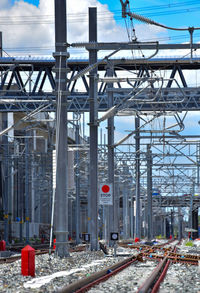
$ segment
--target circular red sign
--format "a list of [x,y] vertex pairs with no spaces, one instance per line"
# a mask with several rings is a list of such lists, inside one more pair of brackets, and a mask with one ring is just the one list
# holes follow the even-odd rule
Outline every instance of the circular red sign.
[[103,185],[102,188],[101,188],[103,193],[108,193],[110,191],[110,187],[107,185]]

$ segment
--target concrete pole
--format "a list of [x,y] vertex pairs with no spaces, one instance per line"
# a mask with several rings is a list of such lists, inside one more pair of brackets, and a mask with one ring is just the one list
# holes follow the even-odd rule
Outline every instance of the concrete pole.
[[152,154],[150,145],[148,143],[147,148],[147,225],[148,223],[147,228],[148,226],[147,236],[149,241],[153,238],[152,227]]
[[[76,189],[76,204],[75,202],[76,207],[75,211],[76,215],[76,244],[79,244],[80,242],[80,236],[79,238],[80,230],[80,161],[79,150],[77,150],[76,153]],[[80,143],[79,128],[79,126],[78,121],[77,121],[75,133],[75,138],[77,147],[77,149]]]
[[136,206],[136,210],[135,229],[135,236],[139,238],[141,238],[141,228],[140,203],[140,133],[139,129],[140,125],[140,120],[137,116],[135,119],[135,148],[136,156],[135,154],[136,166]]
[[29,136],[28,132],[26,132],[25,143],[25,214],[26,232],[26,243],[29,243],[29,224],[30,220],[29,207],[29,162],[30,158],[29,155]]
[[55,214],[55,223],[56,245],[56,254],[61,257],[65,257],[69,255],[68,250],[67,244],[68,240],[68,206],[67,183],[67,149],[68,151],[67,139],[68,135],[67,130],[67,95],[69,95],[67,88],[67,72],[68,74],[67,59],[69,57],[66,46],[67,41],[66,0],[55,0],[55,51],[54,55],[56,62],[55,66],[56,78],[56,90],[57,100],[56,119],[57,123],[56,144],[56,156],[57,160],[56,177],[56,191]]
[[[89,87],[90,109],[90,173],[90,196],[89,200],[90,208],[90,214],[89,218],[90,222],[91,244],[91,250],[98,250],[98,200],[97,195],[98,197],[98,178],[97,174],[98,170],[97,171],[98,157],[98,127],[97,123],[98,115],[97,92],[97,83],[96,79],[97,73],[97,67],[90,72],[89,79]],[[94,7],[89,8],[89,42],[97,42],[97,9]],[[97,50],[91,49],[89,52],[89,64],[97,63]]]
[[[116,219],[117,210],[115,196],[114,177],[114,167],[115,169],[114,162],[114,146],[113,148],[114,140],[114,116],[110,118],[109,117],[107,126],[108,140],[108,182],[112,184],[113,190],[113,204],[108,208],[109,212],[109,217],[108,234],[110,240],[110,233],[112,232],[116,232],[114,226]],[[108,92],[108,108],[111,108],[113,105],[113,94],[112,92]],[[113,74],[113,69],[114,68],[110,67],[107,70],[107,76],[112,78]],[[107,88],[111,88],[113,87],[113,83],[109,83]],[[113,244],[112,241],[109,241],[111,246]]]

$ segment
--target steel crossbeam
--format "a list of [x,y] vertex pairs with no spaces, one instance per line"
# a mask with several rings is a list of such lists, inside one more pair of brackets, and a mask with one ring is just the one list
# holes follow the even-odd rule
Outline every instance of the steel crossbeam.
[[[129,110],[134,111],[154,112],[159,111],[196,111],[200,109],[200,91],[197,89],[181,89],[185,93],[185,97],[183,101],[183,96],[178,89],[172,88],[167,89],[167,94],[163,89],[163,97],[162,95],[162,91],[155,101],[146,103],[145,101],[149,96],[154,94],[158,89],[153,90],[151,89],[144,89],[138,97],[139,101],[132,101]],[[9,92],[9,91],[0,97],[0,112],[16,112],[36,109],[40,105],[49,103],[49,107],[48,111],[55,111],[55,95],[45,92],[41,96],[41,93],[33,95],[25,95],[22,93]],[[84,93],[71,93],[68,99],[67,109],[71,112],[89,112],[89,96]],[[104,112],[109,109],[108,104],[107,94],[98,94],[98,111]],[[126,97],[126,90],[124,93],[118,94],[114,94],[114,105],[121,104]]]
[[[158,206],[158,205],[162,207],[189,207],[190,205],[190,195],[186,195],[184,196],[153,196],[153,206]],[[198,205],[199,207],[200,203],[200,196],[194,196],[193,199],[193,203]]]
[[[122,71],[131,70],[135,70],[137,77],[133,86],[138,88],[138,94],[137,99],[131,102],[128,109],[135,111],[191,111],[200,109],[200,91],[196,88],[187,87],[187,76],[183,74],[185,70],[196,70],[200,68],[199,58],[195,59],[191,64],[189,59],[160,58],[149,60],[146,63],[141,60],[121,59],[113,59],[112,62],[121,68],[114,68],[114,75],[116,78],[119,74],[119,79],[116,87],[112,89],[107,87],[106,79],[101,78],[98,88],[98,111],[106,111],[109,109],[107,95],[109,91],[113,91],[114,101],[114,105],[122,104],[127,94],[132,90],[125,85],[123,89],[120,81],[120,75]],[[55,75],[52,70],[55,64],[54,60],[22,59],[24,60],[4,57],[0,59],[0,73],[2,76],[0,83],[0,112],[14,112],[30,110],[37,108],[39,104],[51,102],[48,111],[55,111]],[[67,107],[69,111],[74,111],[85,112],[89,111],[89,92],[88,77],[85,75],[81,76],[79,80],[73,80],[73,77],[88,66],[88,59],[74,61],[74,60],[69,61],[69,67],[71,71],[69,79],[68,88],[70,92],[69,101]],[[149,88],[141,90],[139,86],[140,82],[138,78],[144,79],[146,77],[150,76],[150,72],[159,69],[162,71],[168,70],[170,79],[153,101],[149,101],[149,97],[153,96],[158,92],[158,88]],[[104,73],[104,77],[108,76],[105,69],[106,61],[98,66],[98,71]],[[181,84],[181,91],[173,85],[177,74]]]

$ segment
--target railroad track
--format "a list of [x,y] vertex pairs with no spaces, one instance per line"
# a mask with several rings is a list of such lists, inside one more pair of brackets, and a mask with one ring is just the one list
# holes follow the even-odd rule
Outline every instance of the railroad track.
[[89,289],[98,284],[105,281],[114,275],[118,273],[126,268],[132,264],[142,260],[141,254],[138,254],[135,256],[130,257],[111,266],[106,268],[103,270],[83,279],[79,281],[66,286],[58,291],[60,293],[69,293],[73,292],[80,293],[88,291]]
[[[165,276],[167,272],[168,268],[173,262],[192,265],[198,265],[198,261],[200,260],[200,256],[188,254],[184,254],[176,253],[176,246],[166,248],[159,246],[153,248],[154,253],[157,250],[164,253],[161,255],[156,255],[152,256],[152,247],[144,246],[137,255],[128,258],[118,263],[111,267],[108,267],[101,271],[83,279],[79,280],[79,281],[66,286],[57,292],[62,293],[68,293],[72,292],[81,293],[91,290],[93,292],[91,288],[98,285],[97,290],[104,292],[108,292],[107,289],[112,287],[112,282],[118,282],[115,280],[108,282],[111,277],[117,278],[118,273],[123,271],[127,272],[120,278],[125,278],[128,276],[129,279],[131,279],[130,286],[133,284],[138,286],[138,288],[134,287],[129,288],[127,292],[136,292],[141,293],[152,292],[154,293],[158,291],[159,287]],[[108,285],[106,290],[106,286],[101,288],[101,283],[107,281]],[[141,277],[137,277],[133,276],[135,272],[140,272],[137,274]],[[132,270],[127,271],[127,267],[131,266]],[[144,277],[144,271],[148,271],[148,277],[146,274]],[[153,259],[154,261],[153,265],[149,265],[149,264]],[[140,280],[143,274],[143,281]],[[147,258],[147,263],[143,261]],[[136,249],[139,249],[138,244]],[[145,265],[147,269],[144,269]],[[114,291],[108,291],[113,293]],[[158,265],[156,266],[157,261]]]
[[[11,263],[15,262],[16,261],[21,259],[21,255],[17,255],[17,256],[14,255],[9,257],[4,257],[0,258],[0,264]],[[47,250],[37,250],[35,251],[35,255],[39,255],[46,254],[50,251],[46,249]]]
[[[20,255],[16,255],[15,257],[15,255],[8,257],[0,257],[0,264],[11,263],[15,262],[16,261],[21,259],[21,253]],[[81,245],[83,246],[80,246],[69,248],[69,252],[78,252],[85,251],[86,249],[86,245]],[[38,255],[46,254],[49,253],[49,249],[41,248],[43,249],[36,249],[35,253],[36,257]],[[19,252],[20,253],[22,248],[24,247],[17,247],[15,251]],[[54,253],[53,249],[51,252],[52,253]]]

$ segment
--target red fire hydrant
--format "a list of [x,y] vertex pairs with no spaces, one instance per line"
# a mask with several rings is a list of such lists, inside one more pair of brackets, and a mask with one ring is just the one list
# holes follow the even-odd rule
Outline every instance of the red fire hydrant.
[[24,276],[30,276],[34,277],[35,275],[35,249],[34,249],[30,246],[28,245],[22,249],[21,252],[21,274]]

